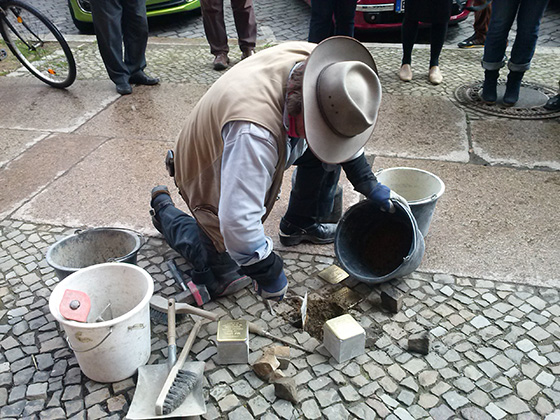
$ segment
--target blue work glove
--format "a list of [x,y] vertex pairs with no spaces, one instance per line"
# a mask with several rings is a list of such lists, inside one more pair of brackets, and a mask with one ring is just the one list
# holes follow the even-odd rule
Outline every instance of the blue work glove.
[[286,276],[283,270],[282,270],[279,275],[274,281],[269,283],[264,286],[260,285],[256,280],[253,280],[253,285],[256,292],[258,294],[265,299],[277,301],[283,300],[284,296],[288,289],[288,281]]
[[406,200],[386,186],[378,182],[374,189],[372,190],[367,198],[377,205],[378,205],[381,210],[386,212],[393,213],[395,212],[393,201],[397,201],[408,208],[408,204]]

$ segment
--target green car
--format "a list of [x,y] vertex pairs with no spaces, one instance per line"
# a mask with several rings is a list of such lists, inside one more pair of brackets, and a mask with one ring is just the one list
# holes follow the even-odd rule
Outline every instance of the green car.
[[[200,8],[200,0],[146,0],[147,16],[150,17],[186,12]],[[90,4],[90,0],[68,0],[69,9],[73,22],[80,32],[87,33],[93,33],[93,23]]]

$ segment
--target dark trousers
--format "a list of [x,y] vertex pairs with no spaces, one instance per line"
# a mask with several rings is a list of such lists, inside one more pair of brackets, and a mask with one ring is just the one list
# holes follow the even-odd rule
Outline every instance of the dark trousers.
[[[411,59],[413,47],[415,43],[418,31],[419,22],[416,19],[408,17],[406,13],[402,26],[402,35],[403,53],[402,64],[411,64]],[[430,67],[439,65],[439,58],[446,36],[448,26],[448,22],[440,23],[431,23],[430,46]]]
[[163,234],[169,246],[177,252],[191,264],[194,269],[201,272],[209,268],[218,279],[221,275],[237,271],[239,267],[231,258],[227,252],[219,253],[205,233],[200,229],[195,219],[181,210],[173,206],[167,206],[158,211],[158,217],[160,221]]
[[353,37],[354,33],[354,18],[357,0],[312,0],[311,5],[311,11],[310,28],[308,42],[318,43],[325,39],[334,35],[344,35]]
[[[492,6],[490,5],[483,9],[475,12],[474,15],[474,21],[473,26],[477,40],[485,41],[491,16]],[[478,6],[485,2],[483,0],[474,0],[474,6]]]
[[[223,0],[200,0],[201,6],[204,30],[213,55],[229,52],[228,40],[224,17],[224,9]],[[254,49],[256,45],[257,30],[253,4],[252,0],[231,0],[231,3],[235,25],[238,36],[238,42],[241,50]]]
[[[148,27],[145,0],[91,0],[91,6],[95,31],[99,50],[110,79],[116,84],[127,83],[130,77],[143,70],[146,66],[145,54],[148,37]],[[123,56],[123,42],[124,44],[124,59]]]
[[319,219],[327,217],[333,211],[333,205],[341,170],[341,165],[333,165],[327,166],[320,161],[308,148],[307,150],[299,159],[294,162],[297,168],[293,182],[288,208],[284,217],[289,221],[297,225],[302,226],[314,223]]

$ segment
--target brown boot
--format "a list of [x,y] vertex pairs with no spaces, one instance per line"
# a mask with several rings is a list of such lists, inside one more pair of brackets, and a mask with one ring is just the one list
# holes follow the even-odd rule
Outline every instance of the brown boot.
[[213,66],[214,70],[224,70],[227,68],[230,61],[227,55],[227,53],[220,53],[215,56],[215,58],[213,62]]
[[254,49],[250,48],[246,49],[242,49],[242,53],[241,60],[243,60],[255,54],[255,53]]

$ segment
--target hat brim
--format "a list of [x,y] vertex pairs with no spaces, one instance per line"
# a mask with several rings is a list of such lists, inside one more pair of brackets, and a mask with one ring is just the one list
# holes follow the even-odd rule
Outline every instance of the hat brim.
[[318,77],[322,70],[328,65],[344,61],[360,61],[371,67],[375,74],[375,79],[378,85],[374,90],[377,96],[370,98],[379,105],[381,101],[381,86],[377,74],[377,70],[374,59],[366,48],[359,42],[352,38],[344,36],[335,36],[327,39],[318,44],[308,58],[303,77],[302,93],[303,97],[304,122],[307,142],[313,153],[323,162],[337,164],[348,160],[364,146],[373,132],[377,118],[377,113],[372,125],[362,133],[352,137],[342,137],[332,131],[322,117],[318,102],[316,93]]

